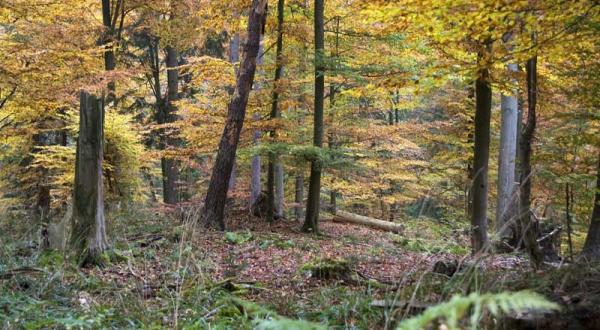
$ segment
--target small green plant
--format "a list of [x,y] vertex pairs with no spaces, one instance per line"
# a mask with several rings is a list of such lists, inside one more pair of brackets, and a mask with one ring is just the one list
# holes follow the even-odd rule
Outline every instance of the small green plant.
[[225,237],[226,241],[230,243],[230,244],[239,245],[251,240],[253,238],[252,234],[248,231],[244,232],[227,232],[225,233]]
[[513,292],[515,293],[508,292],[484,294],[473,293],[468,296],[454,296],[450,301],[430,307],[421,314],[415,317],[405,320],[398,326],[397,330],[408,330],[423,329],[436,320],[445,319],[447,328],[451,330],[456,330],[460,329],[459,322],[471,310],[471,314],[469,318],[470,327],[475,330],[485,309],[494,316],[505,314],[533,310],[557,310],[561,308],[558,305],[549,301],[541,295],[528,291]]

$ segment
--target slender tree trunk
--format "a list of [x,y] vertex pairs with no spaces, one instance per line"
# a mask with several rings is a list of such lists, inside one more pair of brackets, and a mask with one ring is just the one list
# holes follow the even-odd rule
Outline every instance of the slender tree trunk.
[[531,195],[532,177],[531,164],[532,146],[536,125],[537,85],[537,56],[527,60],[527,82],[528,108],[527,121],[521,135],[519,146],[520,150],[519,155],[522,159],[519,159],[520,173],[520,186],[521,190],[520,195],[520,208],[519,213],[520,231],[523,236],[523,243],[530,257],[533,268],[538,268],[542,262],[542,258],[539,247],[537,243],[537,234],[535,228],[536,227],[532,220],[531,207]]
[[253,0],[248,22],[248,36],[244,48],[243,57],[238,76],[233,98],[228,107],[228,114],[211,177],[204,205],[202,220],[208,225],[217,225],[221,230],[225,230],[224,210],[230,178],[241,131],[243,126],[249,94],[252,88],[256,67],[256,61],[260,44],[262,23],[266,14],[266,0]]
[[[178,56],[178,52],[173,46],[167,46],[166,49],[167,54],[166,58],[167,74],[167,99],[163,107],[164,114],[161,116],[163,120],[163,124],[173,123],[176,119],[176,105],[174,104],[179,98],[178,88],[179,84]],[[178,170],[177,161],[171,157],[163,156],[161,162],[163,182],[163,201],[167,204],[174,204],[178,202],[177,184],[178,178]],[[176,146],[177,140],[171,136],[164,129],[160,132],[164,135],[161,137],[163,150]]]
[[[280,117],[279,104],[279,82],[283,74],[283,60],[282,56],[283,50],[283,35],[284,13],[285,0],[278,0],[278,20],[277,31],[276,54],[276,64],[272,100],[272,106],[270,116],[272,120]],[[275,218],[281,218],[283,215],[283,205],[277,205],[276,200],[277,195],[276,188],[277,174],[279,174],[279,181],[282,181],[283,171],[278,155],[271,153],[269,157],[267,187],[267,220],[271,221]],[[273,141],[276,141],[277,133],[275,129],[271,129],[270,135]],[[282,182],[278,182],[283,186]],[[277,202],[282,202],[280,199]]]
[[[518,107],[517,92],[513,90],[513,95],[501,95],[501,127],[499,156],[498,175],[498,187],[496,217],[496,231],[501,241],[509,241],[512,237],[510,222],[515,215],[515,174],[516,162],[518,114]],[[508,67],[509,74],[513,74],[519,71],[517,64],[509,64]]]
[[[251,167],[251,178],[250,207],[252,208],[256,203],[260,202],[262,191],[261,177],[262,171],[262,161],[261,156],[259,154],[252,156]],[[256,62],[257,67],[261,66],[263,62],[263,41],[261,36],[259,43],[259,47],[258,56]],[[255,130],[253,134],[253,143],[258,144],[261,134],[261,130]],[[262,87],[258,82],[254,84],[254,90],[259,91]],[[260,120],[260,113],[255,113],[252,118],[257,121]]]
[[489,77],[489,71],[486,67],[479,70],[476,82],[476,109],[475,120],[474,153],[473,179],[471,195],[472,197],[472,216],[471,221],[472,239],[472,253],[478,253],[488,245],[487,228],[488,171],[490,132],[490,125],[492,93]]
[[567,238],[568,242],[569,260],[573,261],[573,253],[572,232],[572,219],[571,212],[573,203],[572,202],[573,197],[572,186],[568,181],[565,185],[565,190],[566,212]]
[[[239,60],[239,54],[240,40],[239,33],[235,33],[230,41],[229,58],[230,63],[234,64],[234,69],[236,78],[239,70],[236,64]],[[229,190],[231,191],[235,190],[237,181],[237,163],[234,155],[234,162],[229,183]],[[233,94],[234,88],[232,88],[230,94]]]
[[582,252],[581,251],[581,256],[591,261],[600,261],[600,152],[598,158],[597,176],[596,185],[596,189],[592,214],[590,224],[587,235]]
[[[124,0],[102,0],[102,7],[103,25],[105,29],[101,43],[104,45],[108,45],[116,42],[115,30],[116,20],[118,13],[122,8]],[[105,71],[113,71],[116,67],[116,58],[113,46],[104,52]],[[108,84],[108,94],[106,97],[106,102],[116,104],[116,85],[114,81],[110,81]],[[117,1],[114,8],[116,10],[112,13],[113,1]]]
[[95,96],[82,91],[80,95],[80,115],[79,134],[77,142],[75,177],[73,200],[73,212],[71,222],[72,229],[70,244],[81,265],[93,265],[102,264],[102,254],[108,247],[105,230],[104,204],[103,191],[102,168],[104,131],[103,133],[104,107],[103,100]]
[[281,219],[285,217],[285,193],[284,189],[285,187],[284,180],[285,176],[283,163],[280,161],[275,164],[274,170],[275,182],[275,199],[274,203],[275,209],[274,208],[275,214],[275,219]]
[[295,201],[296,205],[295,210],[295,216],[297,221],[301,221],[304,215],[303,212],[303,207],[302,207],[304,200],[304,175],[301,171],[296,175],[295,180]]
[[[324,0],[315,0],[314,13],[315,49],[315,88],[314,111],[314,146],[320,148],[323,146],[323,121],[325,78],[324,53]],[[309,186],[306,215],[303,230],[306,232],[318,233],[318,227],[321,180],[322,162],[320,159],[316,159],[311,162],[311,172],[309,182]]]
[[[335,107],[336,87],[334,83],[330,84],[329,102],[330,100],[329,119],[329,130],[330,130],[328,135],[329,149],[333,151],[337,147],[337,143],[335,134],[333,128],[333,124],[335,121]],[[339,42],[340,18],[336,16],[335,40],[334,49],[331,54],[336,61],[335,70],[338,70]],[[337,191],[331,188],[330,195],[330,210],[332,214],[336,214],[337,210]],[[335,161],[335,157],[332,153],[331,159]]]

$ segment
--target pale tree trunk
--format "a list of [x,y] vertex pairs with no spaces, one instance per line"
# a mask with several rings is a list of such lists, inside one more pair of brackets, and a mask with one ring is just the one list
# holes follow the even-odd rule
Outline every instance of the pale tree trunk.
[[475,253],[479,252],[486,248],[488,243],[487,230],[488,167],[489,157],[490,125],[492,94],[488,69],[484,68],[479,70],[476,82],[476,110],[475,119],[474,152],[473,181],[471,189],[472,203],[471,231],[472,252]]
[[73,199],[73,212],[71,220],[72,231],[70,241],[71,248],[75,253],[81,265],[95,265],[103,263],[102,253],[108,248],[105,227],[102,169],[104,131],[103,133],[104,110],[103,100],[95,96],[82,91],[80,95],[80,107],[79,134],[77,142],[75,176]]
[[590,224],[587,235],[581,255],[588,260],[595,261],[600,261],[600,152],[598,158],[597,176],[596,183],[596,189],[593,209]]
[[[261,156],[257,154],[252,157],[251,166],[251,176],[250,207],[252,207],[260,200],[260,196],[262,192],[261,183],[261,173],[262,163]],[[258,56],[256,60],[256,65],[261,66],[263,62],[263,42],[261,36],[259,43],[259,47]],[[253,131],[253,143],[257,145],[262,133],[258,130]],[[254,83],[254,91],[258,91],[262,88],[259,83]],[[259,113],[255,113],[253,116],[253,120],[257,121],[261,118]]]
[[[324,51],[324,0],[315,0],[314,4],[315,58],[315,86],[314,109],[314,132],[313,143],[315,147],[323,148],[323,120],[324,104],[325,74]],[[318,159],[311,161],[311,170],[305,221],[302,229],[306,232],[318,233],[318,227],[320,200],[322,161]]]
[[304,215],[303,209],[304,191],[304,175],[301,171],[296,175],[295,180],[295,201],[296,205],[295,210],[295,217],[297,221],[301,221]]
[[[277,219],[283,218],[283,203],[283,167],[277,154],[269,154],[267,186],[267,220],[270,221]],[[277,31],[276,54],[276,64],[272,100],[272,106],[270,115],[271,119],[278,119],[281,115],[279,108],[279,88],[278,84],[283,74],[283,37],[284,11],[285,0],[278,0],[278,20]],[[277,132],[273,128],[270,132],[271,139],[276,142]]]
[[[239,54],[240,40],[239,33],[235,33],[230,41],[229,58],[230,63],[234,64],[234,69],[236,78],[238,74],[238,68],[236,64],[239,60]],[[229,190],[232,191],[236,189],[237,177],[237,163],[234,158],[234,162],[229,183]],[[233,94],[233,90],[232,88],[231,94]]]
[[275,164],[274,168],[275,184],[275,199],[274,204],[275,208],[274,210],[275,214],[274,215],[276,219],[280,219],[285,217],[285,195],[284,186],[285,188],[284,179],[285,176],[284,171],[284,165],[280,161]]
[[218,226],[221,230],[225,230],[224,211],[229,183],[238,144],[246,112],[249,94],[252,88],[256,67],[256,61],[259,51],[262,26],[266,13],[266,0],[253,0],[248,22],[248,37],[244,47],[243,57],[233,97],[229,105],[227,118],[217,154],[203,208],[202,219],[205,224]]
[[[517,92],[516,90],[510,95],[501,95],[501,123],[500,142],[498,172],[498,186],[496,216],[496,232],[500,241],[509,241],[512,237],[510,222],[512,218],[516,215],[515,209],[516,205],[515,195],[515,178],[517,139],[518,115],[518,107]],[[517,64],[509,64],[508,67],[509,74],[514,75],[518,70]]]

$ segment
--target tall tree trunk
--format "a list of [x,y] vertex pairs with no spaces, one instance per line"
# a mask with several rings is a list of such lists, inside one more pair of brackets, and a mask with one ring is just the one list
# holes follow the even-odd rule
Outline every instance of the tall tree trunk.
[[489,71],[486,67],[479,70],[477,79],[475,84],[476,102],[474,146],[474,161],[473,170],[472,197],[472,210],[471,227],[472,253],[478,253],[488,245],[487,228],[488,171],[490,132],[490,125],[492,93],[489,77]]
[[[101,41],[102,45],[108,46],[112,43],[118,42],[115,33],[116,33],[116,20],[118,16],[118,12],[122,10],[123,2],[125,0],[102,0],[102,9],[103,25],[105,30]],[[105,50],[104,53],[105,71],[113,71],[116,67],[116,58],[114,50],[114,45],[111,45],[110,49]],[[108,84],[108,94],[106,97],[106,102],[116,104],[116,87],[115,82],[111,80]]]
[[[325,76],[324,53],[324,0],[315,0],[314,5],[315,58],[315,88],[314,111],[314,146],[320,148],[323,146],[323,122],[324,102]],[[309,186],[306,215],[303,230],[306,232],[318,233],[318,227],[319,211],[321,182],[322,160],[316,159],[311,162],[311,172],[309,182]]]
[[301,170],[296,174],[295,181],[295,201],[296,205],[295,210],[295,216],[297,221],[301,221],[304,215],[303,211],[304,189],[304,174]]
[[[517,91],[513,90],[512,95],[501,95],[501,124],[500,143],[498,173],[498,187],[496,217],[496,231],[501,241],[509,241],[512,237],[510,222],[515,215],[515,174],[516,162],[518,115],[518,108]],[[517,64],[508,64],[508,72],[512,75],[519,71]]]
[[[233,37],[232,37],[230,41],[229,58],[230,63],[234,64],[234,70],[236,78],[239,72],[238,68],[236,64],[239,60],[239,54],[240,40],[239,33],[235,33]],[[235,190],[237,181],[237,167],[234,155],[234,162],[229,183],[229,190],[231,191]],[[232,88],[230,94],[233,94],[234,88]]]
[[[163,122],[158,124],[164,124],[173,123],[176,119],[176,107],[174,103],[179,99],[179,95],[178,88],[179,84],[178,55],[178,51],[172,46],[166,46],[167,86],[167,99],[162,108],[164,112],[162,115]],[[163,182],[163,201],[167,204],[174,204],[178,202],[177,184],[178,178],[178,167],[175,159],[163,155],[161,159],[161,163]],[[161,143],[162,150],[165,150],[176,145],[178,141],[169,134],[163,128],[161,139],[163,143]]]
[[275,210],[274,208],[275,214],[275,218],[280,219],[285,217],[285,185],[284,181],[285,177],[283,163],[280,161],[275,164],[274,170],[275,182]]
[[[251,177],[250,208],[254,207],[260,201],[262,192],[261,176],[262,172],[262,160],[260,155],[257,154],[252,157],[251,166]],[[258,55],[256,61],[257,68],[263,64],[263,41],[261,36],[259,43],[259,48]],[[255,130],[253,134],[253,143],[258,145],[261,135],[261,130]],[[254,85],[254,90],[259,91],[262,87],[257,81]],[[252,118],[256,121],[260,120],[260,113],[255,113]]]
[[77,142],[75,177],[73,199],[73,212],[71,222],[72,229],[70,244],[81,265],[93,265],[102,264],[102,254],[108,247],[105,230],[104,205],[102,171],[104,133],[103,129],[104,115],[104,104],[102,99],[83,91],[80,95],[80,113],[79,134]]
[[[276,186],[281,186],[280,191],[283,186],[283,169],[278,156],[272,152],[269,156],[267,187],[267,220],[271,221],[276,218],[283,218],[283,204],[281,199],[283,192],[276,193]],[[276,54],[276,65],[273,85],[272,106],[270,115],[271,119],[276,119],[280,117],[279,104],[279,82],[283,74],[283,60],[282,56],[283,50],[283,35],[284,13],[285,0],[278,0],[278,20],[277,31]],[[272,129],[269,134],[274,142],[277,137],[276,129]],[[279,181],[277,185],[275,181]]]
[[538,268],[542,262],[542,258],[539,247],[537,243],[537,234],[535,228],[536,227],[532,220],[531,207],[531,185],[532,180],[531,165],[532,143],[534,136],[536,125],[537,85],[537,55],[527,61],[526,71],[527,79],[528,108],[527,121],[523,129],[519,143],[520,153],[519,151],[520,181],[520,200],[519,221],[520,231],[523,236],[523,243],[530,257],[533,268]]
[[252,88],[256,67],[256,61],[260,44],[262,23],[266,14],[266,0],[253,0],[248,22],[248,36],[244,48],[243,57],[238,76],[233,98],[228,107],[228,114],[211,177],[203,209],[202,220],[208,225],[217,225],[222,231],[225,227],[224,210],[229,182],[241,131],[243,126],[249,94]]
[[590,224],[585,242],[581,254],[581,256],[591,261],[600,261],[600,152],[598,158],[597,176],[596,185],[596,189],[592,214]]

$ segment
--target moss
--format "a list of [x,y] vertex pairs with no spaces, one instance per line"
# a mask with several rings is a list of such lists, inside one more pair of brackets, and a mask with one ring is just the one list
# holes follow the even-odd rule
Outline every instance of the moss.
[[305,273],[308,273],[310,277],[322,279],[339,279],[350,278],[352,271],[351,266],[349,261],[345,259],[333,259],[327,258],[325,259],[316,259],[315,261],[307,263],[302,266],[300,270]]

